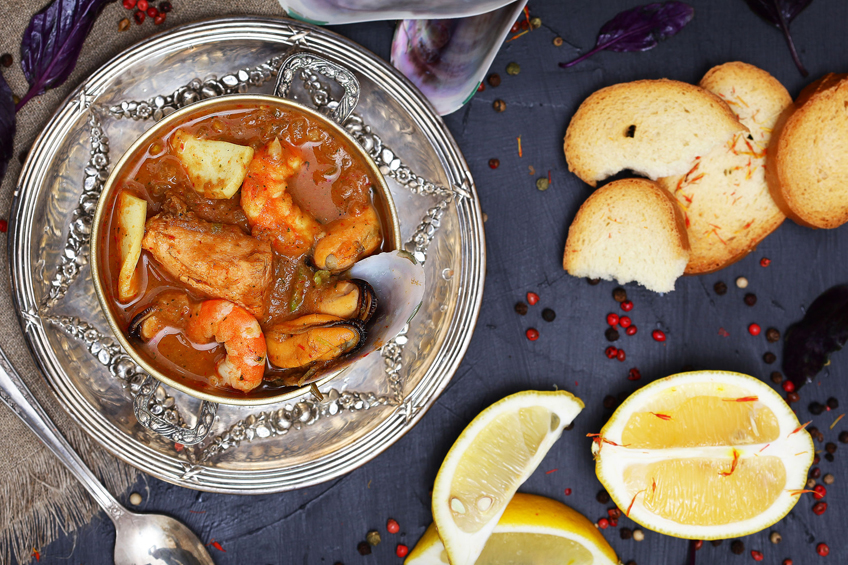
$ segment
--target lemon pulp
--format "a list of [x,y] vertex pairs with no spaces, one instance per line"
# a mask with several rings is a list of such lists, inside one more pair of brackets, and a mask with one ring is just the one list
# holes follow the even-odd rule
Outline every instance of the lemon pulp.
[[651,402],[647,408],[631,415],[622,433],[622,444],[632,449],[660,449],[674,447],[692,447],[759,444],[775,441],[779,435],[779,424],[776,416],[770,409],[755,401],[738,401],[733,398],[723,398],[715,396],[695,396],[676,402]]
[[628,491],[639,497],[645,508],[654,514],[686,525],[719,525],[740,521],[759,515],[771,506],[786,486],[786,468],[779,457],[765,456],[739,460],[734,470],[732,459],[712,459],[706,458],[672,459],[645,464],[630,465],[625,469],[623,477]]
[[537,451],[554,424],[553,418],[559,418],[545,407],[534,406],[501,415],[488,424],[462,456],[451,483],[449,504],[454,522],[465,533],[476,533],[509,501],[503,499],[503,493],[513,491],[524,470]]

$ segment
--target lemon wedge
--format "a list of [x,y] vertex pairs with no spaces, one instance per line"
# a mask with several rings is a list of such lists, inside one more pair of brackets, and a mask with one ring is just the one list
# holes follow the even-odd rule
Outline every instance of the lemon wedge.
[[[598,530],[587,518],[560,502],[544,497],[517,492],[508,504],[477,561],[476,565],[514,565],[530,563],[537,565],[617,565],[619,562],[614,551]],[[446,551],[438,535],[435,524],[431,524],[405,561],[403,565],[444,565],[449,563]]]
[[525,391],[502,399],[481,412],[463,431],[448,453],[437,475],[433,490],[432,506],[435,523],[452,565],[472,565],[476,561],[502,514],[518,488],[536,468],[552,445],[560,436],[563,430],[583,408],[583,402],[566,391],[547,392]]
[[737,373],[717,371],[699,371],[674,375],[657,381],[635,392],[617,409],[593,443],[597,476],[619,508],[644,527],[672,536],[693,539],[718,539],[748,535],[768,527],[783,518],[797,502],[805,485],[814,454],[812,439],[785,401],[769,386],[755,378]]

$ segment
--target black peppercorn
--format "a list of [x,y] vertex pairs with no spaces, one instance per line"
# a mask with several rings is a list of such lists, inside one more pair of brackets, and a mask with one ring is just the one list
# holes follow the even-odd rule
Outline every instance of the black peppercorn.
[[782,374],[778,371],[775,371],[771,373],[771,379],[773,383],[777,384],[781,384],[783,380],[783,378]]
[[554,310],[549,308],[545,308],[542,312],[542,318],[547,322],[552,322],[556,319],[556,314]]
[[763,356],[763,361],[767,364],[773,364],[776,360],[776,356],[774,353],[770,352],[766,352]]
[[835,459],[833,454],[831,453],[825,453],[824,458],[829,462],[833,462],[834,460]]
[[632,560],[630,560],[624,565],[637,565],[636,561]]
[[821,404],[817,402],[812,402],[809,406],[809,412],[814,415],[819,415],[823,413],[824,409],[824,405]]
[[514,307],[516,313],[522,316],[526,315],[528,311],[528,306],[526,303],[522,302],[517,302]]
[[620,338],[620,334],[615,328],[610,327],[605,330],[605,336],[608,341],[613,342]]
[[574,427],[574,423],[572,422],[564,428],[565,431],[569,431],[573,429]]
[[361,541],[357,546],[357,550],[359,554],[363,556],[368,555],[372,553],[371,547],[367,541]]
[[490,86],[494,87],[498,87],[501,83],[501,78],[497,73],[493,73],[488,76],[487,81]]
[[714,547],[718,547],[718,546],[722,545],[723,540],[717,539],[719,540],[712,540],[711,543]]
[[766,332],[766,338],[768,342],[773,343],[780,341],[780,331],[775,328],[769,328]]
[[728,289],[727,285],[723,281],[719,281],[714,284],[714,290],[716,294],[721,296],[726,294]]
[[818,428],[814,427],[810,427],[806,429],[811,436],[811,437],[819,441],[821,443],[824,439],[823,433],[818,430]]
[[619,287],[619,288],[614,289],[613,293],[613,297],[615,301],[621,303],[627,300],[627,295],[624,289]]
[[755,294],[751,293],[747,293],[744,297],[744,303],[749,306],[753,306],[757,303],[757,298]]
[[839,442],[844,443],[848,443],[848,431],[841,431],[838,437]]
[[632,530],[628,528],[625,527],[620,529],[620,536],[622,540],[627,540],[632,538]]
[[493,106],[494,110],[500,113],[500,112],[504,112],[506,108],[506,104],[503,100],[499,99],[498,99],[493,102]]
[[825,444],[825,449],[828,454],[832,454],[836,452],[837,448],[836,444],[832,442],[829,442]]
[[734,540],[731,545],[731,551],[735,554],[740,555],[744,553],[745,549],[744,543],[740,540]]
[[596,498],[597,501],[602,504],[606,504],[610,502],[610,497],[606,490],[602,490],[597,493]]
[[607,395],[603,400],[603,404],[604,408],[609,409],[613,409],[617,404],[618,403],[615,397],[611,395]]
[[14,62],[13,57],[10,53],[6,53],[1,56],[0,57],[0,63],[4,67],[11,67],[13,63]]
[[600,282],[600,278],[588,278],[587,280],[589,284],[589,285],[594,286],[598,285]]
[[830,397],[827,401],[827,407],[833,410],[837,409],[839,406],[838,400],[834,397]]
[[169,13],[173,10],[172,5],[170,1],[164,1],[159,4],[159,12],[164,13]]

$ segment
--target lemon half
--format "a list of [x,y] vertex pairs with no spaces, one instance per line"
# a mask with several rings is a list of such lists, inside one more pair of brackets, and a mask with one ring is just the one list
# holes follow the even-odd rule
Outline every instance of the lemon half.
[[536,468],[552,445],[560,436],[563,430],[583,408],[583,402],[566,391],[547,392],[525,391],[507,397],[485,409],[463,431],[448,453],[437,475],[433,491],[432,507],[435,523],[452,565],[472,565],[477,559],[516,490]]
[[[619,561],[614,551],[594,525],[585,517],[569,507],[555,500],[530,494],[517,493],[509,503],[497,524],[475,565],[514,565],[531,563],[535,565],[617,565]],[[435,524],[431,524],[405,561],[403,565],[445,565],[449,563],[446,551],[438,536]]]
[[717,371],[700,371],[674,375],[657,381],[632,394],[614,413],[593,444],[597,475],[619,508],[644,527],[669,535],[692,539],[718,539],[743,536],[762,530],[783,518],[798,501],[814,456],[812,440],[786,402],[769,386],[755,378],[737,373]]

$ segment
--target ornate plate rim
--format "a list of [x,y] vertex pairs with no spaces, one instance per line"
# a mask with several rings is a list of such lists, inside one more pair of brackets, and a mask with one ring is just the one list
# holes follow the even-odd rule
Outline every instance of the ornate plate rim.
[[[432,106],[403,75],[377,56],[350,40],[326,29],[286,18],[249,16],[212,18],[184,25],[153,36],[124,50],[95,71],[62,102],[35,141],[23,167],[13,196],[8,247],[13,302],[28,346],[60,404],[81,427],[111,454],[139,470],[176,485],[208,492],[239,494],[263,494],[303,488],[337,478],[372,460],[408,432],[432,406],[453,377],[469,345],[480,310],[485,276],[485,242],[482,215],[474,183],[463,156],[451,134]],[[32,273],[26,268],[31,236],[33,202],[26,199],[25,187],[40,186],[46,171],[40,164],[43,159],[52,160],[55,152],[46,141],[57,136],[62,139],[76,118],[74,103],[79,100],[78,112],[82,109],[87,98],[95,98],[115,77],[119,69],[133,60],[148,56],[151,50],[167,48],[197,35],[203,41],[240,39],[290,44],[296,30],[308,30],[312,38],[335,59],[354,67],[365,67],[375,81],[393,81],[393,97],[404,100],[411,117],[427,135],[450,182],[466,191],[471,197],[458,199],[455,204],[462,233],[461,272],[462,292],[468,299],[458,302],[446,333],[438,344],[441,352],[449,351],[449,356],[436,359],[426,370],[423,378],[396,409],[358,441],[317,459],[292,466],[255,471],[206,467],[168,456],[129,437],[89,404],[78,390],[55,370],[58,360],[48,343],[32,299]]]

